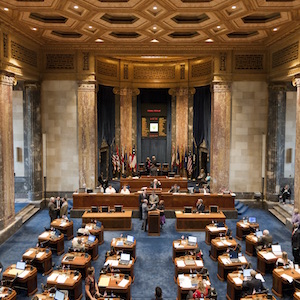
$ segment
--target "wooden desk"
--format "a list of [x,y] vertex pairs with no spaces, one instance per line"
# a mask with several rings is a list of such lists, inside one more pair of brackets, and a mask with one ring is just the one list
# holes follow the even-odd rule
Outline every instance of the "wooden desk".
[[226,216],[222,213],[224,212],[214,213],[184,213],[181,211],[177,211],[175,212],[176,218],[176,230],[179,231],[204,231],[206,226],[212,223],[212,220],[216,220],[219,222],[225,222]]
[[56,219],[52,221],[50,225],[54,228],[57,229],[66,236],[68,240],[72,239],[74,235],[73,234],[73,221],[68,221],[64,219],[60,218],[61,219]]
[[153,211],[148,211],[148,235],[151,236],[160,236],[160,212],[157,210]]
[[193,251],[194,251],[198,248],[198,244],[196,242],[196,245],[189,245],[187,239],[181,240],[183,239],[181,239],[173,241],[173,253],[172,257],[174,262],[175,260],[175,258],[178,257],[186,255],[186,252]]
[[[131,287],[132,279],[131,277],[124,274],[101,274],[99,278],[98,284],[99,288],[99,290],[102,294],[106,289],[106,291],[110,291],[117,295],[118,296],[127,300],[131,300]],[[128,277],[128,281],[124,287],[120,286],[120,282],[124,279],[126,280],[125,277]]]
[[200,271],[203,267],[204,266],[203,261],[202,259],[197,260],[195,256],[193,255],[184,255],[186,256],[177,257],[176,256],[174,261],[175,267],[175,283],[179,274],[189,274],[191,270],[194,271]]
[[69,294],[69,298],[72,300],[80,300],[82,297],[82,277],[79,271],[67,270],[60,271],[56,270],[57,271],[53,271],[47,279],[47,285],[51,287],[51,286],[55,286],[57,289],[64,290],[68,290]]
[[16,300],[17,295],[16,291],[8,287],[0,286],[0,291],[1,299],[8,300]]
[[220,237],[211,240],[211,252],[210,256],[212,260],[217,261],[219,255],[220,255],[226,252],[229,247],[234,248],[237,246],[237,243],[235,239],[234,238],[230,239],[228,236],[220,238]]
[[266,294],[257,294],[255,295],[249,295],[245,297],[241,298],[241,300],[253,299],[254,300],[268,300],[273,299],[271,300],[276,300],[276,299],[273,295],[271,298]]
[[87,211],[83,214],[82,219],[82,224],[92,223],[91,222],[91,220],[96,220],[101,221],[103,226],[105,230],[131,230],[132,228],[132,224],[131,219],[132,215],[132,211],[117,212],[107,213],[97,213],[87,212]]
[[[55,294],[53,293],[48,292],[50,291],[45,291],[45,292],[38,294],[36,294],[33,296],[38,298],[38,300],[53,300],[51,299],[55,300],[54,299]],[[69,300],[69,297],[65,295],[64,300]]]
[[128,274],[132,279],[132,281],[133,283],[135,278],[134,273],[134,266],[135,260],[132,256],[130,263],[127,265],[121,264],[119,263],[120,259],[120,255],[115,255],[107,257],[105,264],[105,265],[109,265],[114,269],[120,270],[120,273],[124,274]]
[[87,270],[91,265],[91,257],[92,256],[87,253],[75,252],[70,252],[66,254],[65,254],[62,259],[61,264],[65,266],[69,266],[71,270],[77,270],[81,272],[82,278],[85,278],[88,274],[87,275]]
[[229,254],[223,254],[218,257],[218,271],[217,276],[219,280],[224,281],[227,279],[227,274],[237,270],[239,270],[237,269],[243,266],[247,266],[249,264],[248,263],[245,256],[243,256],[239,257],[239,261],[237,262],[232,262],[230,259]]
[[94,223],[87,223],[85,226],[85,227],[89,232],[91,234],[95,236],[98,240],[99,245],[103,244],[104,240],[104,227],[102,224],[100,228]]
[[11,280],[15,278],[17,273],[18,274],[17,278],[13,286],[17,289],[21,287],[27,290],[27,295],[30,296],[37,292],[37,270],[34,266],[26,265],[25,271],[17,270],[16,268],[16,264],[13,264],[7,268],[3,273],[2,279],[7,280]]
[[256,248],[258,245],[258,239],[254,233],[252,233],[246,236],[246,251],[245,251],[247,255],[251,256],[255,256],[256,254]]
[[35,247],[36,248],[31,248],[27,249],[25,253],[23,254],[22,259],[24,261],[28,261],[29,264],[34,266],[36,267],[38,271],[40,271],[45,275],[49,274],[52,270],[52,254],[51,250],[47,248]]
[[251,229],[254,228],[259,228],[259,224],[257,223],[250,223],[247,221],[241,220],[236,223],[236,238],[240,240],[244,239],[245,237],[251,233]]
[[65,235],[61,234],[58,236],[55,235],[54,232],[50,231],[46,231],[39,235],[38,240],[40,242],[49,242],[49,247],[53,250],[57,252],[57,255],[62,255],[60,254],[64,253],[64,236]]
[[300,300],[300,292],[295,292],[293,296],[293,299],[296,300]]
[[276,256],[272,253],[271,248],[263,250],[257,252],[257,271],[264,275],[267,273],[272,273],[273,270],[276,266],[277,259],[281,257],[282,256]]
[[294,279],[299,280],[300,278],[300,274],[297,270],[293,269],[285,269],[282,267],[280,267],[273,270],[273,282],[272,291],[275,295],[279,297],[283,297],[284,294],[283,291],[292,291],[293,293],[294,289],[293,282],[289,283],[287,279],[281,276],[290,276],[294,281]]
[[120,237],[118,238],[113,238],[111,242],[111,247],[114,247],[116,251],[121,251],[121,250],[125,253],[129,253],[136,261],[136,242],[135,238],[134,241],[132,244],[127,242],[127,238]]
[[196,275],[192,274],[185,274],[181,276],[183,276],[187,279],[185,280],[190,280],[193,286],[189,288],[183,287],[181,285],[181,279],[179,275],[177,278],[177,285],[178,291],[177,296],[177,300],[185,300],[187,295],[190,290],[195,291],[199,281],[205,280],[204,282],[206,286],[210,289],[211,284],[209,278],[207,277],[206,279],[202,279],[202,276],[199,274]]
[[216,224],[210,224],[205,227],[205,241],[207,245],[209,245],[211,244],[211,240],[215,238],[220,236],[220,234],[226,234],[228,228],[225,224],[225,227],[217,227]]
[[[84,244],[84,249],[86,253],[90,254],[93,261],[98,259],[99,256],[98,251],[98,242],[97,237],[93,243],[88,243],[88,236],[81,236],[79,237],[82,241],[83,246]],[[75,239],[79,238],[77,237],[73,238]]]

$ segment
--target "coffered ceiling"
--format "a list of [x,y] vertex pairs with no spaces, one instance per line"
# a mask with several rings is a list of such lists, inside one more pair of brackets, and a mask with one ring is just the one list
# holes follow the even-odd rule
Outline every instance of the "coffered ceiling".
[[189,45],[221,47],[230,47],[250,45],[268,46],[300,28],[300,0],[254,0],[242,1],[220,0],[67,0],[0,0],[0,18],[2,22],[44,46],[51,45],[81,45],[94,47],[100,43],[106,45],[130,46],[136,49],[142,45],[152,45],[156,47],[177,47],[177,45]]

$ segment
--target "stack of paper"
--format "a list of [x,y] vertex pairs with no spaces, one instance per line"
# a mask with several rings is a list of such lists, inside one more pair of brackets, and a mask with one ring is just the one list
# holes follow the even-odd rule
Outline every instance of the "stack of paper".
[[182,274],[178,275],[180,286],[180,287],[185,288],[190,288],[192,287],[191,280],[189,277],[185,276],[183,275],[185,274]]
[[232,243],[225,240],[226,241],[223,241],[224,244],[228,246],[230,246]]
[[239,259],[240,262],[243,263],[247,263],[246,258],[244,256],[240,256]]
[[36,258],[41,258],[44,254],[46,252],[39,252],[36,256]]
[[265,252],[267,253],[262,253],[263,257],[267,260],[270,260],[278,258],[271,252]]
[[185,262],[182,260],[178,260],[177,262],[177,266],[180,267],[185,267]]
[[290,276],[286,274],[282,274],[281,277],[286,279],[289,283],[292,283],[293,281],[293,277]]
[[202,260],[197,260],[195,261],[197,266],[202,267],[203,267],[203,263]]
[[47,279],[47,281],[56,281],[56,279],[58,275],[58,273],[52,273]]
[[123,246],[123,241],[121,240],[122,241],[117,241],[116,246]]
[[108,276],[104,276],[102,275],[99,281],[99,284],[97,284],[101,287],[106,287],[108,286],[110,281],[110,277]]
[[218,247],[219,246],[223,246],[224,245],[223,242],[217,242]]
[[125,287],[129,282],[129,280],[125,279],[123,279],[118,285],[121,287]]
[[30,250],[25,253],[24,252],[24,256],[29,256],[34,252]]
[[234,281],[236,285],[241,285],[243,282],[243,280],[238,277],[234,277],[236,278],[233,278],[233,282]]
[[45,232],[43,233],[38,237],[43,238],[48,238],[49,234],[48,232]]
[[66,279],[67,281],[67,276],[65,275],[59,275],[57,278],[57,283],[65,283]]
[[23,278],[27,276],[30,272],[29,270],[26,270],[24,271],[20,274],[18,276],[19,278]]
[[231,260],[228,258],[222,258],[223,265],[224,263],[226,265],[231,263]]

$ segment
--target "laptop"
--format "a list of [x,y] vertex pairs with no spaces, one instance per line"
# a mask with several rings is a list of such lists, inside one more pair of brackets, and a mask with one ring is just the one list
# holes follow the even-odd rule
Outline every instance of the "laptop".
[[191,246],[195,246],[197,242],[197,237],[191,236],[189,236],[188,239],[188,245]]
[[121,252],[121,256],[120,259],[119,264],[126,265],[128,265],[130,261],[130,254],[122,253]]
[[251,271],[254,269],[244,269],[243,272],[243,276],[244,280],[250,280],[251,278]]
[[272,252],[277,256],[278,254],[278,256],[282,255],[281,245],[274,245],[270,246],[272,247]]
[[230,260],[233,262],[239,262],[238,253],[239,252],[231,250],[229,253]]
[[258,238],[262,236],[263,234],[263,232],[262,231],[259,231],[255,232],[256,237]]
[[126,245],[133,245],[134,241],[134,236],[128,235],[127,236],[127,240],[125,242]]
[[249,217],[249,220],[248,218],[249,223],[256,223],[256,217]]
[[88,239],[87,244],[91,244],[95,242],[96,236],[90,234],[88,237]]
[[26,266],[26,263],[24,262],[19,261],[18,263],[17,261],[16,268],[16,269],[21,270],[25,270]]
[[65,296],[66,295],[62,292],[58,290],[57,289],[54,296],[54,300],[64,300]]
[[195,261],[192,259],[186,259],[185,261],[185,265],[188,266],[194,266],[195,265]]

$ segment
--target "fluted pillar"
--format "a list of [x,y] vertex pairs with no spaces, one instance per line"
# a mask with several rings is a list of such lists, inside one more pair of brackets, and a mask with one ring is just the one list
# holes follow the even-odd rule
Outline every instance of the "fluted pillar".
[[230,155],[230,139],[231,117],[231,86],[227,83],[214,83],[213,86],[212,105],[211,110],[211,147],[210,160],[211,166],[210,170],[212,180],[211,181],[211,190],[216,193],[222,188],[229,188],[229,177]]
[[10,224],[11,224],[15,217],[14,204],[14,170],[13,147],[13,121],[12,98],[12,88],[14,80],[14,75],[9,73],[1,73],[0,76],[0,143],[0,231],[5,228]]
[[42,200],[42,189],[43,185],[42,180],[42,142],[41,109],[40,86],[36,83],[25,83],[24,88],[24,128],[26,128],[24,135],[24,153],[25,175],[28,179],[29,188],[28,195],[29,200]]
[[84,183],[89,188],[94,188],[96,183],[96,168],[97,146],[97,138],[96,130],[97,126],[96,111],[96,90],[95,83],[85,82],[80,82],[78,85],[78,145],[79,167],[79,186],[82,187]]
[[296,133],[295,154],[295,170],[294,187],[294,191],[295,195],[294,199],[295,207],[299,209],[300,207],[300,74],[297,74],[299,75],[295,78],[295,82],[297,89],[296,112]]

